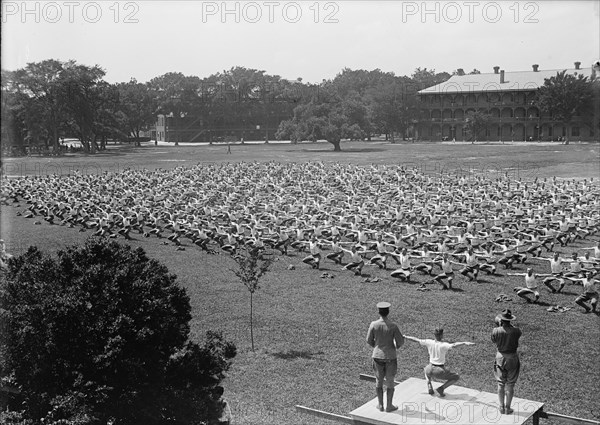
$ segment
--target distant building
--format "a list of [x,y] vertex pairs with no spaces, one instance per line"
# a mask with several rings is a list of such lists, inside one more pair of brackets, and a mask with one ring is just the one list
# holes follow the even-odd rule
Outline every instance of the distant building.
[[[532,65],[532,71],[506,72],[495,66],[493,73],[470,74],[466,75],[460,71],[445,82],[417,92],[420,103],[420,118],[417,127],[417,137],[422,140],[468,140],[464,124],[465,118],[470,111],[482,110],[491,116],[492,122],[484,134],[479,136],[478,140],[522,141],[577,140],[584,141],[598,139],[597,135],[577,117],[567,126],[543,114],[534,105],[536,90],[544,84],[544,80],[554,76],[564,69],[552,70],[539,70],[537,65]],[[580,68],[580,62],[575,62],[575,67],[565,70],[568,74],[584,76],[590,78],[593,72],[592,68]]]
[[157,115],[155,130],[155,140],[162,142],[171,142],[175,143],[184,142],[207,142],[209,138],[209,133],[201,117],[175,117],[171,114],[167,115]]
[[287,102],[265,104],[257,104],[249,105],[244,109],[236,110],[232,108],[225,112],[206,112],[202,115],[187,116],[167,115],[158,115],[155,127],[156,141],[176,143],[183,142],[222,142],[230,140],[264,140],[273,139],[281,121],[292,118],[295,104]]

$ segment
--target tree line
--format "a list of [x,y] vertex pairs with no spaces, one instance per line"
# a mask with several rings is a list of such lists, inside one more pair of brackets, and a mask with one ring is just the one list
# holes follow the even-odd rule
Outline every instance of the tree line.
[[[50,59],[28,65],[15,71],[2,71],[2,97],[3,143],[17,145],[39,145],[59,150],[61,137],[73,137],[80,140],[85,151],[92,153],[105,148],[108,139],[140,141],[142,131],[152,128],[158,115],[162,114],[176,120],[188,118],[197,126],[210,130],[214,136],[255,134],[270,128],[276,138],[293,141],[326,139],[339,151],[341,139],[367,140],[376,135],[408,137],[419,118],[418,91],[447,81],[452,75],[466,75],[462,68],[449,73],[417,67],[411,76],[397,76],[391,72],[344,69],[332,79],[316,84],[304,83],[300,77],[292,81],[258,70],[238,66],[203,78],[170,72],[143,83],[134,80],[113,84],[104,81],[105,72],[99,65],[87,66],[71,61],[64,62]],[[575,76],[562,72],[551,78],[539,89],[536,104],[542,111],[567,124],[575,116],[593,117],[594,81],[581,75]],[[464,124],[473,138],[487,127],[490,121],[486,111],[482,110],[468,115]],[[480,74],[476,68],[468,74]]]
[[[92,153],[105,148],[106,140],[131,138],[139,141],[141,132],[152,127],[160,113],[175,118],[199,117],[203,126],[224,132],[233,127],[252,130],[267,122],[277,132],[276,136],[297,140],[326,139],[334,144],[342,138],[368,138],[374,134],[391,134],[405,131],[416,118],[416,94],[418,90],[446,81],[451,75],[446,72],[417,68],[411,77],[397,76],[390,72],[343,69],[334,79],[317,84],[304,83],[301,78],[291,81],[261,70],[236,67],[202,78],[171,71],[144,83],[134,80],[112,84],[104,81],[105,72],[99,65],[87,66],[71,61],[48,59],[14,71],[2,70],[2,98],[3,142],[14,145],[37,145],[58,149],[61,138],[72,137],[80,140],[85,151]],[[298,120],[305,121],[299,127]]]

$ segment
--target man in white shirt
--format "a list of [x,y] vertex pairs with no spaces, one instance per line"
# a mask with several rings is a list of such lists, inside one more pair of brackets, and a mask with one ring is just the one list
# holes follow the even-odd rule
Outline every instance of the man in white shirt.
[[445,366],[447,352],[452,348],[462,345],[475,345],[471,342],[461,342],[449,343],[443,341],[443,328],[436,328],[434,331],[435,340],[429,339],[420,339],[410,336],[405,336],[406,339],[416,342],[423,346],[427,347],[429,353],[430,363],[424,369],[428,387],[429,394],[433,396],[434,392],[431,382],[432,379],[447,381],[435,390],[440,397],[445,397],[444,390],[455,383],[460,379],[459,375],[449,370]]
[[[600,297],[598,291],[598,283],[600,283],[597,279],[592,279],[595,273],[589,270],[584,278],[566,278],[575,282],[580,282],[583,286],[583,293],[575,299],[575,303],[576,303],[585,309],[584,312],[587,313],[597,313],[597,304]],[[587,301],[591,301],[591,308],[586,305]]]
[[316,235],[313,234],[309,243],[306,242],[309,246],[310,255],[304,258],[302,261],[303,262],[310,265],[314,268],[319,269],[319,266],[321,258],[321,249],[319,245],[320,241],[317,239]]
[[[525,287],[515,287],[514,290],[518,296],[526,300],[527,303],[537,303],[539,299],[540,295],[537,289],[538,285],[537,280],[538,277],[545,277],[552,276],[549,274],[538,274],[533,272],[532,268],[528,268],[526,273],[507,273],[508,276],[524,276],[525,280]],[[533,295],[535,299],[531,300],[527,295]],[[550,286],[551,290],[553,288]]]

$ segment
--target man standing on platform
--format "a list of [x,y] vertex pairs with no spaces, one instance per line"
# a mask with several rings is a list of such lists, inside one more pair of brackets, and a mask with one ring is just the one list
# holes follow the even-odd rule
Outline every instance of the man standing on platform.
[[512,326],[511,321],[517,319],[508,308],[496,317],[500,320],[500,325],[492,330],[491,340],[497,345],[497,352],[494,367],[494,374],[498,383],[498,395],[501,414],[509,414],[513,413],[511,406],[514,393],[514,387],[519,376],[520,368],[520,361],[517,351],[519,340],[522,334],[519,328]]
[[435,340],[429,339],[420,339],[410,336],[405,336],[406,339],[416,342],[423,346],[427,347],[430,358],[430,363],[424,369],[428,387],[429,394],[433,396],[434,392],[431,382],[432,378],[446,382],[435,390],[441,398],[445,396],[444,390],[459,381],[459,375],[446,368],[445,364],[447,352],[453,348],[462,345],[475,345],[471,342],[461,342],[449,343],[443,341],[443,328],[436,328],[434,331]]
[[396,350],[404,344],[404,337],[401,333],[397,325],[388,319],[391,304],[387,302],[381,302],[376,305],[381,319],[371,322],[367,336],[367,342],[373,349],[372,362],[376,377],[376,391],[378,399],[378,410],[384,411],[383,393],[384,378],[387,389],[386,394],[387,398],[387,404],[385,411],[390,412],[397,410],[399,408],[392,404],[394,392],[395,381],[395,377],[397,370],[397,355]]

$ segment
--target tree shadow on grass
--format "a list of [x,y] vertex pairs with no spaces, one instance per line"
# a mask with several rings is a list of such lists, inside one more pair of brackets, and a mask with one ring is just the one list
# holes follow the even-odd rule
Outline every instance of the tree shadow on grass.
[[62,156],[56,157],[54,158],[64,158],[68,159],[79,158],[96,158],[117,157],[124,156],[131,153],[130,151],[116,150],[101,150],[94,153],[88,152],[70,152]]
[[[340,151],[335,151],[330,148],[328,149],[301,149],[300,152],[311,153],[333,153],[337,154],[354,153],[363,153],[382,152],[386,149],[376,148],[344,148]],[[290,150],[287,152],[299,152],[294,150]]]
[[286,352],[281,351],[272,354],[275,358],[286,360],[291,360],[301,358],[310,360],[314,358],[314,355],[320,355],[325,353],[323,351],[313,352],[309,350],[289,350]]

